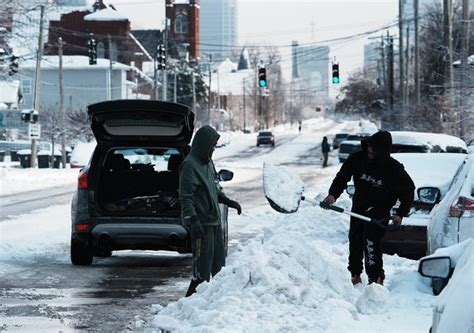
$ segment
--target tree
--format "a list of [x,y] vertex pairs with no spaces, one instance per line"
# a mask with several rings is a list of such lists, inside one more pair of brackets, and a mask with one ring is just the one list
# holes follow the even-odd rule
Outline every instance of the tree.
[[363,73],[359,71],[353,74],[349,77],[347,85],[344,86],[340,89],[343,95],[343,99],[338,102],[335,108],[336,112],[351,114],[357,114],[364,115],[370,118],[378,119],[381,115],[384,105],[383,98],[384,100],[384,88],[374,83],[373,80],[367,78]]
[[68,131],[67,133],[69,140],[77,140],[90,142],[94,139],[94,135],[91,129],[91,124],[87,112],[83,110],[70,110],[67,114],[67,118],[68,122],[67,123]]

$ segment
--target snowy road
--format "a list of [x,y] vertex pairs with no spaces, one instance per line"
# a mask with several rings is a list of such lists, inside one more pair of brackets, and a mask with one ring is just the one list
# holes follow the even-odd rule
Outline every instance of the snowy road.
[[75,184],[70,185],[48,188],[41,190],[36,190],[20,193],[0,196],[0,222],[6,219],[13,218],[21,214],[26,214],[36,209],[42,208],[54,205],[58,205],[68,203],[70,202],[75,189]]
[[[69,263],[70,208],[68,203],[37,210],[23,216],[2,221],[0,227],[0,331],[64,331],[86,330],[99,331],[138,330],[151,325],[150,310],[154,304],[165,306],[181,299],[189,283],[191,256],[167,252],[139,251],[115,251],[112,258],[96,259],[91,267],[74,267]],[[332,134],[351,125],[345,124],[316,124],[307,130],[304,126],[302,135],[287,129],[276,134],[280,139],[276,146],[255,148],[255,136],[236,136],[227,147],[216,149],[216,168],[227,168],[235,172],[234,180],[224,185],[227,195],[241,202],[244,212],[238,217],[232,209],[229,216],[230,248],[230,264],[235,263],[244,245],[274,221],[274,213],[269,208],[262,191],[261,168],[263,161],[282,164],[296,171],[305,182],[310,196],[313,188],[325,188],[337,169],[336,151],[332,153],[330,164],[335,166],[323,170],[319,145],[323,135]],[[403,266],[402,271],[411,270],[414,264],[394,259],[394,267]],[[346,264],[342,243],[335,246],[342,259],[341,268]],[[345,239],[344,232],[336,230],[337,241]],[[426,322],[426,308],[422,322]],[[13,203],[4,201],[3,206]],[[58,189],[58,197],[63,197]],[[389,267],[390,271],[398,269]]]

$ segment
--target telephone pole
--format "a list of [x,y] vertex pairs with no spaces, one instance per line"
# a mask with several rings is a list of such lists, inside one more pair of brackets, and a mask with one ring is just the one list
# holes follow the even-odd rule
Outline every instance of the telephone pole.
[[243,130],[245,134],[246,124],[246,88],[246,80],[247,79],[243,78]]
[[419,0],[414,0],[414,30],[415,28],[414,35],[414,63],[415,61],[414,68],[414,92],[416,105],[418,106],[420,102],[420,89],[419,56],[419,17],[418,19],[419,11]]
[[[36,64],[35,76],[34,97],[34,101],[33,103],[34,107],[34,111],[39,113],[40,103],[40,99],[39,95],[40,89],[41,60],[42,60],[43,48],[43,32],[44,16],[44,12],[45,6],[41,4],[40,9],[40,22],[39,31],[38,46]],[[36,159],[37,155],[36,148],[36,141],[35,138],[31,139],[31,158],[30,165],[33,169],[36,165]]]
[[[404,52],[403,29],[403,9],[405,0],[399,0],[399,84],[400,104],[404,105],[404,84],[405,80],[404,73]],[[399,113],[399,116],[403,114],[404,110]],[[401,123],[400,121],[399,119],[399,123]]]
[[[113,72],[112,53],[112,41],[110,33],[108,36],[108,40],[109,58],[109,82],[110,96],[110,100],[114,99],[113,98]],[[135,88],[138,89],[138,88],[139,87]]]
[[465,133],[465,129],[466,125],[471,124],[472,120],[470,116],[467,111],[465,103],[465,91],[466,81],[470,82],[469,77],[468,51],[469,49],[470,23],[470,0],[463,0],[462,14],[463,18],[462,23],[462,35],[461,52],[461,56],[460,95],[459,122],[459,129],[460,137],[464,139]]
[[[61,144],[62,164],[62,168],[66,168],[66,155],[65,134],[64,99],[64,87],[63,64],[63,41],[61,37],[59,37],[59,68],[59,93],[60,97],[59,110],[60,114]],[[54,151],[53,154],[54,157]]]
[[451,123],[452,119],[451,115],[452,107],[452,90],[453,78],[452,65],[453,61],[452,48],[452,0],[443,0],[443,13],[444,19],[443,26],[444,44],[447,53],[445,58],[444,85],[445,86],[444,93],[446,97],[446,106],[448,115],[449,115],[448,119]]
[[209,54],[209,87],[208,96],[209,94],[208,101],[208,125],[211,125],[211,101],[212,93],[211,89],[212,75],[212,54]]

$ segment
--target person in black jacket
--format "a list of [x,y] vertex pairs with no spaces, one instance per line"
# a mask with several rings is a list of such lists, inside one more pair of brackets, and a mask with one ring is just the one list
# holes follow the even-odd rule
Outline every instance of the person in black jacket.
[[[390,153],[392,142],[391,134],[385,131],[381,131],[371,136],[367,141],[361,141],[362,151],[351,154],[343,164],[332,183],[328,195],[323,201],[327,204],[333,204],[345,189],[349,181],[353,178],[355,189],[353,200],[352,211],[373,218],[379,219],[390,216],[391,209],[399,199],[400,203],[395,215],[390,217],[396,224],[401,224],[403,218],[409,211],[414,198],[415,185],[401,163],[390,157]],[[354,285],[362,282],[361,276],[363,265],[362,261],[365,253],[365,269],[369,279],[369,284],[374,282],[382,285],[385,277],[383,268],[382,253],[380,247],[380,242],[385,230],[374,224],[352,217],[350,222],[349,239],[349,262],[348,269],[352,275],[352,281]]]
[[324,160],[323,161],[323,167],[327,167],[328,161],[328,155],[330,151],[330,146],[328,142],[326,135],[323,139],[321,146]]

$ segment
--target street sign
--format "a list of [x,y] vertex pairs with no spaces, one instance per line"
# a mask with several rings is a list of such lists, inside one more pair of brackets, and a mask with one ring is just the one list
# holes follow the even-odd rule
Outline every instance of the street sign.
[[28,129],[28,134],[30,139],[40,139],[41,127],[39,123],[30,123]]

